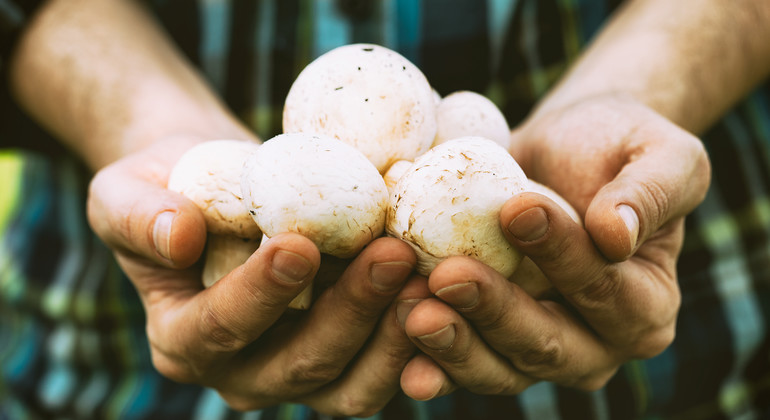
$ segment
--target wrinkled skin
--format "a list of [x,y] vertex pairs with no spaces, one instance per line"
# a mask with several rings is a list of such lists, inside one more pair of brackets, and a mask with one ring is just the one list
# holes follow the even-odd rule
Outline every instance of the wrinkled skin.
[[[399,375],[416,350],[403,332],[397,309],[429,296],[425,279],[411,275],[416,259],[409,245],[392,238],[380,238],[369,244],[356,258],[323,265],[321,255],[311,241],[297,234],[279,234],[265,243],[244,263],[207,290],[202,287],[198,260],[205,243],[205,226],[200,211],[185,198],[164,188],[173,160],[190,144],[172,139],[126,157],[98,172],[90,186],[89,219],[96,232],[115,251],[118,261],[138,291],[147,313],[147,331],[153,363],[160,373],[176,381],[200,384],[216,389],[233,408],[243,410],[260,408],[286,401],[301,402],[328,414],[367,416],[382,408],[399,389]],[[329,284],[308,312],[286,312],[287,305],[314,276],[321,283]],[[171,225],[154,224],[161,219],[171,220]]]
[[[675,268],[683,239],[684,216],[703,200],[711,178],[708,158],[699,140],[643,105],[629,99],[606,96],[541,114],[514,131],[511,151],[531,178],[550,186],[573,204],[585,221],[584,230],[551,200],[536,193],[523,193],[509,200],[502,209],[500,222],[510,242],[538,265],[561,297],[553,300],[536,300],[489,268],[469,258],[450,258],[430,273],[429,288],[437,297],[422,301],[408,314],[405,330],[422,352],[409,362],[401,377],[404,392],[417,399],[432,399],[462,387],[482,394],[516,394],[541,379],[590,391],[602,387],[626,360],[656,356],[673,341],[680,297]],[[629,205],[625,224],[618,205]]]

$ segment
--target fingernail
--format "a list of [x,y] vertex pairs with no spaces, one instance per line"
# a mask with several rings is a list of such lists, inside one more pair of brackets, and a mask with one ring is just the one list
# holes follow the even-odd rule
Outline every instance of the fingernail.
[[456,308],[463,309],[471,308],[477,304],[479,300],[479,292],[477,284],[472,282],[467,282],[446,287],[441,289],[434,294]]
[[154,222],[152,235],[154,248],[162,257],[172,262],[170,252],[171,231],[176,213],[172,211],[164,211],[157,215]]
[[548,220],[547,213],[541,207],[535,207],[525,211],[517,216],[509,225],[508,229],[513,236],[522,241],[527,242],[536,240],[542,237],[548,231]]
[[275,252],[272,261],[272,272],[277,278],[288,283],[298,283],[308,277],[313,268],[310,262],[299,254],[283,250],[279,250]]
[[400,324],[402,328],[405,328],[405,321],[409,314],[412,310],[422,299],[407,299],[399,302],[396,307],[396,315],[398,323]]
[[635,248],[638,237],[639,231],[639,219],[635,211],[629,206],[625,204],[621,204],[616,207],[616,210],[626,226],[629,232],[631,241],[631,247],[632,251]]
[[434,350],[444,350],[448,348],[452,345],[455,338],[456,332],[453,324],[450,324],[445,327],[433,333],[417,337],[422,344]]
[[373,265],[370,270],[370,280],[373,286],[377,291],[384,292],[392,292],[399,289],[408,275],[412,270],[412,265],[406,262],[389,262],[385,263],[378,263]]

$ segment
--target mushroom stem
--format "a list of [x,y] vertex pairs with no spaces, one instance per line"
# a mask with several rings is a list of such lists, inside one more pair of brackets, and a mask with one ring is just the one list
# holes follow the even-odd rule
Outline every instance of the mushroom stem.
[[206,253],[202,276],[202,282],[205,287],[211,286],[235,268],[245,262],[256,250],[260,243],[260,239],[247,239],[236,237],[231,235],[213,234],[209,233]]
[[313,298],[312,296],[313,292],[313,284],[311,281],[306,288],[289,303],[288,307],[290,308],[303,310],[307,309],[311,306]]

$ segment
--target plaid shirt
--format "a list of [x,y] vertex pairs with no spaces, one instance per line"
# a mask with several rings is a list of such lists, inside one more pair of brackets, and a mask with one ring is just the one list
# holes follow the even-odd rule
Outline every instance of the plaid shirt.
[[[85,219],[85,193],[90,174],[10,104],[6,90],[0,93],[0,389],[0,419],[50,418],[289,419],[323,418],[304,406],[288,404],[250,413],[233,413],[213,390],[175,383],[160,376],[152,367],[144,327],[144,314],[135,290],[116,265],[109,251],[90,230]],[[421,419],[525,418],[530,419],[664,419],[765,418],[770,415],[770,106],[770,86],[762,86],[733,109],[702,138],[713,162],[713,184],[704,202],[687,219],[685,244],[678,268],[683,299],[674,343],[656,358],[625,364],[603,389],[590,393],[539,383],[518,396],[480,396],[461,391],[430,402],[415,402],[399,394],[376,418]],[[619,1],[603,0],[359,0],[161,0],[148,2],[182,49],[202,70],[232,109],[265,139],[280,131],[280,113],[288,87],[306,63],[334,46],[354,42],[374,42],[396,49],[419,66],[441,94],[464,88],[484,93],[498,103],[512,126],[519,122],[575,58]],[[32,10],[31,1],[0,0],[0,46],[7,52],[13,35]]]

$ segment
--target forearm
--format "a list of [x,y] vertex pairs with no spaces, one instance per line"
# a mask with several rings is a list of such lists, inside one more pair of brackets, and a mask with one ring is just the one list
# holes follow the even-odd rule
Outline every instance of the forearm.
[[229,138],[254,138],[252,134],[231,115],[203,80],[177,50],[149,15],[132,1],[118,0],[52,0],[43,8],[22,37],[11,63],[10,83],[18,101],[32,116],[70,147],[79,153],[92,168],[97,169],[127,154],[150,145],[157,140],[173,137],[196,139]]
[[733,104],[770,73],[770,6],[770,2],[753,0],[634,0],[628,2],[605,27],[566,76],[541,103],[535,115],[592,97],[604,94],[618,94],[632,97],[646,104],[685,129],[698,134],[706,129]]

